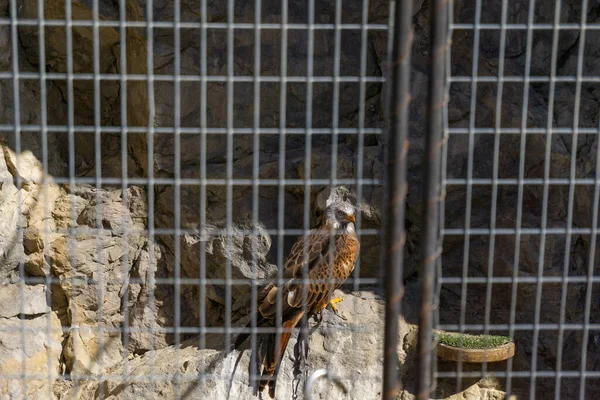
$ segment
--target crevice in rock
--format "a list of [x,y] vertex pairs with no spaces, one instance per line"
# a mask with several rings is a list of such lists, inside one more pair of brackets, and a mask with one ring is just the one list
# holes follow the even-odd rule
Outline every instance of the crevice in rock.
[[21,316],[20,313],[16,315],[9,316],[3,317],[5,316],[0,316],[0,320],[7,320],[15,318],[17,318],[20,320],[32,320],[37,318],[42,317],[48,314],[47,312],[43,312],[41,313],[28,313]]
[[557,72],[561,70],[565,65],[573,54],[578,51],[579,42],[581,38],[581,34],[579,33],[576,39],[572,45],[564,51],[564,53],[558,57],[557,62]]
[[11,156],[8,149],[4,146],[2,146],[3,155],[8,171],[13,177],[13,185],[18,188],[19,188],[18,182],[20,181],[22,185],[28,182],[18,172],[17,168],[14,164]]
[[368,39],[368,52],[370,53],[370,57],[372,57],[375,61],[376,67],[377,65],[377,69],[374,74],[374,75],[383,76],[383,63],[378,54],[377,53],[374,42],[374,35],[369,32],[367,37]]

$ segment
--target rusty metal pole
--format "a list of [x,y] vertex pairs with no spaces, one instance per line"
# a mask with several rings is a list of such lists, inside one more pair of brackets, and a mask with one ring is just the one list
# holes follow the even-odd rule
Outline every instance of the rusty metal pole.
[[403,283],[403,250],[406,239],[405,228],[405,202],[407,191],[406,175],[407,167],[409,106],[410,102],[410,59],[413,40],[412,18],[413,14],[413,0],[398,0],[395,5],[393,47],[391,64],[390,89],[390,127],[387,146],[387,182],[388,194],[386,228],[385,278],[386,282],[386,311],[383,392],[383,400],[391,400],[396,398],[400,389],[397,349],[398,343],[398,322],[404,290]]
[[431,6],[431,40],[429,86],[429,101],[425,144],[424,171],[424,210],[422,230],[422,263],[420,273],[420,304],[417,367],[418,374],[416,400],[427,400],[433,387],[432,382],[433,342],[432,336],[433,318],[432,311],[435,268],[437,260],[440,255],[439,236],[439,218],[441,195],[441,152],[443,144],[443,110],[446,100],[444,96],[445,82],[446,54],[448,49],[447,34],[448,12],[448,0],[433,0]]

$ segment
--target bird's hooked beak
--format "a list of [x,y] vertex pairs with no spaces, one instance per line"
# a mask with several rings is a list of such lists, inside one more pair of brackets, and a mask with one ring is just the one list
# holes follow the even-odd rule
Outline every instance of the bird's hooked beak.
[[353,223],[355,223],[355,215],[353,214],[349,214],[347,217],[347,221]]

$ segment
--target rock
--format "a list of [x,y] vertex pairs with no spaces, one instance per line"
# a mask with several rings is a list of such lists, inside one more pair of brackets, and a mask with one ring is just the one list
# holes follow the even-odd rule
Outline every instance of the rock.
[[13,183],[13,178],[6,164],[6,158],[2,156],[0,159],[0,178],[3,182],[0,192],[2,199],[0,206],[0,257],[3,261],[0,265],[0,278],[5,278],[18,264],[22,248],[16,241],[18,213],[18,205],[19,191]]
[[[53,291],[53,305],[71,327],[63,350],[67,368],[72,374],[95,374],[121,360],[126,345],[132,353],[166,346],[166,334],[157,331],[150,334],[132,333],[131,341],[122,338],[117,330],[128,324],[136,330],[150,330],[158,324],[163,325],[167,323],[162,311],[162,291],[155,288],[154,275],[158,267],[164,269],[159,246],[152,246],[145,235],[126,233],[126,230],[144,230],[147,211],[141,206],[146,204],[144,192],[131,187],[124,197],[121,190],[104,190],[93,192],[91,187],[73,188],[75,193],[57,197],[55,203],[48,206],[54,218],[54,229],[50,232],[48,245],[29,255],[25,270],[34,275],[44,275],[50,273],[61,283]],[[95,232],[96,218],[92,211],[101,210],[102,229]],[[76,228],[74,236],[60,229],[68,226]],[[147,302],[152,293],[155,297],[153,305]],[[124,319],[126,307],[130,311],[128,319]],[[101,327],[105,328],[105,333],[97,332]],[[56,302],[54,291],[60,297]],[[97,357],[101,349],[102,358]],[[152,248],[153,256],[148,253]],[[63,303],[60,296],[67,300]],[[73,211],[73,202],[77,205]]]
[[[111,376],[123,375],[125,367],[130,372],[126,378],[132,383],[124,385],[125,374],[122,379],[87,383],[78,394],[79,399],[96,399],[98,391],[102,389],[107,398],[120,398],[133,395],[153,399],[176,396],[177,390],[173,379],[158,380],[153,384],[141,378],[153,373],[157,375],[179,373],[181,380],[178,394],[193,397],[227,398],[228,394],[238,399],[253,399],[252,388],[248,386],[248,376],[250,357],[250,350],[234,351],[224,357],[222,350],[222,335],[207,335],[207,349],[198,349],[198,337],[181,344],[179,348],[172,346],[160,350],[148,352],[142,356],[122,362],[111,369]],[[345,321],[326,310],[322,324],[311,336],[306,369],[307,375],[321,368],[331,368],[332,372],[341,376],[352,398],[380,398],[381,378],[380,367],[382,359],[383,331],[383,302],[368,291],[343,295],[344,301],[339,304],[339,311],[349,320]],[[302,390],[305,375],[301,374],[294,379],[294,338],[287,347],[277,386],[277,398],[291,398],[296,390]],[[314,393],[324,392],[339,397],[340,392],[323,378],[315,383]],[[400,343],[411,327],[401,319]],[[202,371],[208,374],[202,384],[198,384],[198,375]],[[399,359],[404,360],[403,351],[399,349]]]
[[121,336],[120,332],[102,332],[99,326],[90,325],[83,323],[81,324],[72,326],[67,340],[64,346],[63,354],[65,358],[66,367],[71,373],[75,377],[82,375],[86,376],[100,374],[106,369],[122,359],[123,347],[121,341]]
[[[48,226],[53,227],[52,221],[46,224],[45,213],[50,211],[54,202],[60,191],[58,187],[50,182],[44,188],[42,180],[43,171],[40,163],[31,152],[25,151],[18,155],[6,146],[0,146],[0,178],[3,182],[0,191],[0,230],[0,254],[4,260],[0,265],[0,279],[17,268],[20,258],[24,257],[25,252],[32,253],[34,249],[43,246],[43,240],[38,232],[43,231]],[[18,232],[19,222],[22,229],[29,228],[23,234],[24,238],[21,244],[18,239]]]
[[44,246],[42,235],[37,231],[33,229],[29,229],[24,235],[23,240],[23,244],[26,254],[36,253],[42,251]]
[[46,298],[46,285],[27,285],[11,284],[0,286],[0,303],[2,306],[0,309],[0,318],[9,318],[19,316],[21,312],[25,315],[34,316],[46,313],[50,311]]
[[26,272],[33,276],[47,276],[50,272],[50,266],[45,257],[44,258],[44,254],[40,252],[41,253],[35,253],[29,256],[24,266]]
[[[251,289],[251,279],[255,273],[258,280],[267,278],[276,270],[276,266],[268,262],[266,256],[271,246],[271,239],[261,224],[255,227],[257,235],[256,243],[253,244],[253,228],[250,222],[243,224],[232,227],[229,241],[223,224],[206,226],[200,235],[183,234],[180,242],[181,254],[181,277],[187,279],[199,279],[201,271],[199,267],[203,250],[206,263],[204,273],[206,278],[216,281],[206,285],[206,296],[209,301],[207,305],[207,316],[213,325],[222,323],[223,309],[227,301],[225,285],[217,282],[227,279],[227,266],[229,266],[232,279],[236,280],[236,284],[231,286],[232,305],[238,299],[243,298]],[[202,295],[198,286],[182,285],[183,301],[186,306],[182,324],[186,326],[197,326],[200,318],[200,305],[198,300]],[[172,251],[165,253],[169,277],[174,275],[174,257]],[[165,246],[169,249],[173,248],[174,244],[171,237],[164,237],[163,241]],[[253,260],[253,246],[255,246],[255,256]]]
[[[29,151],[17,155],[7,147],[3,147],[3,155],[0,159],[0,175],[6,177],[1,192],[0,212],[4,215],[5,230],[0,232],[0,245],[6,262],[2,263],[3,278],[11,276],[11,283],[0,290],[0,318],[18,317],[21,311],[33,317],[53,311],[53,318],[59,318],[67,330],[63,351],[67,370],[74,375],[98,373],[122,359],[126,347],[133,352],[142,352],[150,348],[159,348],[167,345],[166,334],[152,328],[168,323],[162,309],[164,291],[155,288],[154,275],[158,268],[165,270],[159,245],[151,246],[146,234],[132,233],[143,231],[147,222],[145,191],[130,186],[124,194],[121,190],[97,189],[90,186],[70,187],[68,194],[49,178],[46,186],[42,185],[42,166]],[[35,276],[52,276],[58,284],[52,284],[48,295],[46,285],[23,285],[23,302],[14,300],[21,298],[17,264],[23,259],[26,273]],[[20,211],[24,217],[23,247],[11,245],[17,236],[17,217]],[[152,331],[152,334],[132,333],[131,341],[122,338],[118,330],[127,324],[138,330]],[[28,185],[18,189],[13,180],[17,175]],[[100,230],[96,230],[96,215],[101,217]],[[125,321],[125,308],[133,310]],[[153,305],[148,303],[152,293],[155,297]],[[106,328],[105,332],[97,332],[101,327]],[[148,255],[152,248],[153,256]]]
[[62,338],[62,332],[60,320],[55,313],[49,312],[31,319],[21,320],[17,317],[5,318],[1,319],[0,342],[0,375],[7,377],[19,376],[24,373],[30,377],[24,381],[19,378],[11,378],[0,380],[0,398],[18,398],[25,397],[38,400],[52,398],[52,382],[59,377],[59,361],[62,350],[61,344]]
[[[295,333],[287,348],[277,382],[276,398],[292,398],[296,395],[302,396],[302,389],[306,378],[316,370],[326,368],[340,377],[348,392],[345,397],[339,389],[325,379],[316,380],[312,393],[327,393],[330,398],[377,399],[381,397],[381,374],[384,308],[382,300],[371,292],[356,292],[345,294],[339,291],[335,295],[342,295],[344,300],[339,306],[340,313],[348,319],[344,320],[325,310],[322,324],[310,334],[308,356],[305,366],[300,366],[296,345],[297,333]],[[251,350],[233,351],[227,354],[223,352],[223,335],[209,335],[206,339],[207,348],[199,349],[197,337],[184,342],[178,347],[172,346],[162,349],[148,352],[142,356],[123,361],[110,370],[110,375],[122,378],[85,382],[79,390],[72,389],[68,394],[83,399],[97,399],[101,391],[107,398],[118,399],[133,395],[151,399],[179,396],[228,398],[255,399],[249,384]],[[504,393],[494,388],[497,383],[491,383],[484,380],[447,399],[478,399],[487,394],[488,398],[503,398]],[[414,342],[408,343],[416,338],[414,327],[400,319],[399,346],[398,355],[400,363],[407,369],[406,360],[414,360],[414,356],[407,358],[406,348],[414,351]],[[399,395],[400,399],[414,399],[414,395],[406,390]],[[153,375],[157,376],[168,376],[173,378],[150,381],[146,378]],[[178,374],[180,383],[177,388],[174,375]],[[205,374],[204,380],[200,380],[200,373]],[[295,368],[300,368],[296,374]]]
[[[168,323],[162,309],[162,291],[156,288],[154,282],[156,270],[164,267],[159,245],[152,246],[145,234],[131,233],[143,230],[147,211],[139,208],[146,203],[144,192],[132,187],[124,194],[119,190],[102,190],[91,195],[82,193],[83,188],[73,188],[85,197],[80,197],[81,210],[76,219],[77,234],[73,237],[67,235],[59,237],[50,244],[49,256],[53,274],[59,278],[62,291],[69,300],[69,313],[72,329],[65,346],[65,357],[68,369],[73,374],[96,374],[120,361],[125,351],[142,352],[150,348],[159,348],[166,345],[166,334],[162,332],[143,333],[138,331],[150,331],[158,324],[162,325]],[[115,331],[127,325],[131,326],[134,333],[129,337],[123,338]],[[92,230],[97,226],[95,210],[101,210],[101,232]],[[95,333],[101,326],[107,328],[103,334]],[[102,347],[102,360],[96,355]],[[77,249],[73,255],[70,250],[71,246]],[[149,304],[149,297],[153,297],[154,302]]]
[[[96,149],[93,133],[77,132],[74,136],[74,143],[77,150],[74,155],[75,169],[80,176],[94,175],[95,151],[102,151],[102,176],[121,177],[121,139],[119,134],[102,132],[101,149]],[[78,73],[90,73],[94,72],[93,41],[93,28],[89,26],[77,26],[72,28],[72,46],[73,72]],[[74,124],[91,126],[95,124],[95,101],[93,80],[74,79],[73,84]],[[48,26],[45,33],[46,64],[48,72],[67,73],[67,50],[64,27]],[[100,28],[99,33],[99,73],[118,74],[120,66],[120,35],[118,29]],[[144,81],[130,80],[127,84],[127,122],[129,126],[148,126],[148,115],[146,85]],[[48,107],[48,125],[68,125],[67,80],[51,80],[47,85]],[[111,80],[102,82],[101,103],[99,107],[101,125],[118,127],[121,123],[119,83]],[[126,34],[127,58],[127,74],[146,74],[145,42],[138,29],[129,29]],[[127,165],[130,176],[139,176],[147,166],[146,139],[144,134],[129,132],[126,153],[129,159]],[[19,41],[23,51],[20,62],[23,69],[37,71],[39,63],[39,40],[36,27],[23,27],[19,32]],[[65,145],[66,135],[54,134],[49,136],[50,173],[56,176],[67,176],[68,149]],[[34,92],[26,107],[21,107],[23,115],[31,115],[31,121],[22,120],[21,122],[39,123],[39,88],[32,88],[21,96]],[[71,2],[71,12],[73,20],[93,20],[93,15],[90,1],[79,0]],[[64,0],[53,0],[44,4],[45,19],[65,19]],[[37,0],[20,1],[18,9],[19,17],[37,19]],[[136,1],[126,1],[127,21],[143,21],[143,13]],[[36,156],[41,160],[40,136],[32,134],[24,140],[24,146],[36,151]],[[100,0],[101,19],[109,18],[116,11],[118,17],[118,5]],[[9,92],[10,87],[0,88]],[[63,159],[58,161],[56,155]]]

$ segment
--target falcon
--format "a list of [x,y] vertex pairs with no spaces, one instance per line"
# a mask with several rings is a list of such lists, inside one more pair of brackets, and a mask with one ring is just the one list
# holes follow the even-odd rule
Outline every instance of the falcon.
[[[277,327],[277,300],[281,298],[281,325],[283,329],[278,350],[276,333],[266,334],[262,344],[266,344],[261,377],[259,381],[259,389],[261,393],[268,385],[270,398],[275,398],[275,378],[293,330],[305,314],[309,315],[319,315],[329,304],[336,313],[336,303],[341,302],[341,298],[332,299],[333,293],[350,275],[353,271],[360,247],[355,228],[355,207],[348,202],[338,200],[327,206],[319,227],[310,231],[298,239],[285,259],[282,284],[271,283],[262,289],[258,297],[257,327]],[[237,338],[235,344],[236,350],[251,333],[242,333]],[[305,282],[305,271],[309,272]]]

